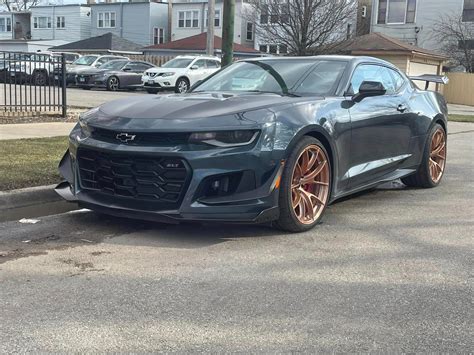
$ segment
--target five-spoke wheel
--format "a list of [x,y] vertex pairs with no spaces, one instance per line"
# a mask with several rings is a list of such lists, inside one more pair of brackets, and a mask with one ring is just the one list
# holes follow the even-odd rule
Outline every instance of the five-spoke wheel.
[[280,217],[276,224],[280,228],[288,231],[295,232],[308,230],[320,221],[322,215],[328,204],[329,200],[331,184],[331,166],[328,154],[323,144],[313,137],[305,136],[296,146],[286,163],[282,178],[279,203],[280,205]]

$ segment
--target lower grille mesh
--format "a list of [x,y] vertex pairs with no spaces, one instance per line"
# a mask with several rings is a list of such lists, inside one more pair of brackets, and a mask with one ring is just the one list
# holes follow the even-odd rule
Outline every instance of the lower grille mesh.
[[185,161],[181,159],[162,157],[154,157],[119,154],[113,154],[90,150],[80,149],[77,156],[81,186],[84,189],[96,190],[111,195],[157,202],[170,205],[166,207],[178,206],[186,190],[190,175],[190,171]]

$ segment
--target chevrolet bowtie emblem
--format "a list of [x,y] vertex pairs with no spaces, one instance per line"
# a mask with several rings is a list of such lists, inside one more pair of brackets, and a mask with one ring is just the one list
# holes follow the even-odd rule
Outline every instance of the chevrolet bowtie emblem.
[[116,135],[116,139],[123,143],[127,143],[134,140],[136,136],[137,135],[134,135],[126,133],[123,132]]

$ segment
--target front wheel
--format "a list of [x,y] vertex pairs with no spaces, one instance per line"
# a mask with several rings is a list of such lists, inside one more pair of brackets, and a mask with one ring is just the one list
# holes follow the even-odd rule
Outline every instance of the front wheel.
[[113,76],[107,80],[107,90],[110,91],[115,91],[119,90],[120,86],[119,80],[117,77]]
[[190,84],[187,78],[179,78],[176,83],[175,93],[180,93],[182,94],[185,93],[189,90]]
[[280,215],[279,219],[275,222],[275,226],[286,231],[293,232],[301,232],[309,230],[319,223],[326,208],[329,202],[332,177],[330,162],[328,154],[324,146],[320,141],[312,137],[306,136],[300,140],[290,155],[285,165],[281,180],[279,201]]
[[415,187],[431,188],[437,186],[440,182],[444,174],[447,154],[447,145],[446,132],[440,124],[435,124],[430,131],[424,150],[422,161],[416,173],[407,177],[401,179],[404,184],[408,186]]
[[159,91],[159,89],[158,89],[147,88],[145,89],[147,93],[152,94],[157,94]]
[[33,79],[34,85],[38,86],[42,86],[46,85],[48,80],[48,76],[46,72],[40,71],[36,71],[33,75]]

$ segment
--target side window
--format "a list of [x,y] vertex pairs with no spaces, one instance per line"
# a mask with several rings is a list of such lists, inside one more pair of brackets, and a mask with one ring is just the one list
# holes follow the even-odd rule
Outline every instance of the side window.
[[382,83],[387,91],[387,95],[394,94],[397,90],[395,81],[390,72],[392,70],[382,66],[376,65],[369,64],[358,66],[354,72],[351,82],[351,88],[353,93],[356,94],[359,92],[360,85],[365,81],[377,81]]
[[207,68],[219,68],[218,62],[213,60],[209,60],[205,61],[207,62]]
[[108,57],[103,57],[99,59],[98,59],[95,65],[97,67],[101,66],[103,64],[109,61]]
[[390,70],[390,74],[391,73],[395,83],[395,92],[397,92],[404,86],[405,82],[405,80],[401,74],[394,70]]
[[322,62],[315,68],[308,75],[294,92],[300,93],[304,93],[316,95],[326,95],[330,94],[335,90],[341,76],[346,66],[346,62],[329,61],[325,62]]
[[199,66],[197,67],[201,69],[203,68],[206,68],[206,61],[203,59],[199,59],[201,60],[197,60],[193,65]]

